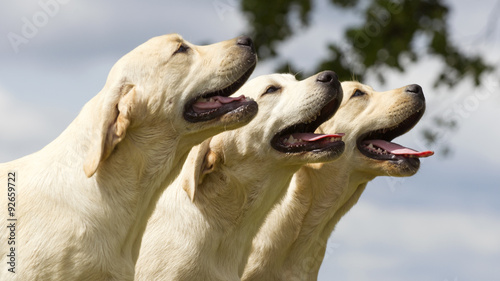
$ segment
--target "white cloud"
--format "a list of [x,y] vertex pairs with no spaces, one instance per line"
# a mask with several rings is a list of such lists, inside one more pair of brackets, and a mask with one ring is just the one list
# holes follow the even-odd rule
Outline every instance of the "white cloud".
[[[369,235],[361,240],[358,246],[362,248],[372,245],[389,243],[413,252],[424,251],[432,251],[438,249],[444,250],[456,247],[457,245],[480,254],[500,254],[500,218],[486,214],[479,214],[470,209],[463,212],[441,210],[434,208],[428,210],[420,208],[416,209],[399,207],[385,207],[368,204],[361,204],[354,207],[352,212],[347,215],[348,219],[342,222],[339,228],[344,228],[344,231],[336,234],[337,239],[350,239],[353,233],[363,234],[359,229],[369,230]],[[392,237],[389,241],[388,236]]]
[[[350,276],[345,279],[340,278],[337,280],[422,280],[415,276],[405,276],[409,269],[417,269],[434,278],[429,280],[442,280],[438,276],[446,276],[447,271],[457,276],[476,276],[477,280],[493,280],[492,272],[489,268],[500,256],[500,219],[494,214],[480,212],[464,208],[463,210],[444,210],[436,206],[429,208],[396,207],[380,206],[364,202],[360,202],[339,224],[330,241],[340,246],[324,261],[322,269],[323,276]],[[327,278],[319,280],[331,280]]]
[[[460,148],[465,149],[469,152],[479,156],[488,161],[482,162],[486,165],[488,162],[500,167],[500,150],[496,149],[493,143],[500,138],[500,130],[497,129],[498,125],[496,120],[500,118],[499,112],[500,104],[500,98],[498,94],[500,87],[498,80],[495,83],[487,84],[480,93],[474,93],[467,96],[459,103],[464,110],[465,117],[460,125],[460,129],[451,141],[452,145]],[[485,98],[478,98],[475,96],[483,97]],[[468,108],[472,110],[467,111]]]
[[[64,55],[64,60],[71,59],[77,52],[80,57],[91,57],[106,53],[122,53],[130,50],[151,37],[174,32],[179,33],[193,43],[201,43],[214,42],[232,38],[242,33],[246,22],[234,1],[225,0],[205,1],[184,1],[173,3],[167,3],[160,1],[154,1],[146,3],[131,1],[111,1],[90,3],[82,1],[70,1],[60,6],[56,13],[49,17],[47,24],[37,29],[36,37],[28,39],[29,43],[19,45],[19,53],[24,55],[34,53],[33,60],[44,59],[61,59]],[[2,20],[2,28],[8,31],[20,33],[23,26],[22,18],[31,18],[36,13],[44,10],[36,5],[27,7],[16,7],[16,13]],[[221,3],[226,10],[217,10],[213,3]],[[7,53],[14,53],[10,46],[4,46]],[[7,6],[21,6],[15,3]],[[115,13],[118,7],[121,13]]]
[[47,144],[59,134],[69,122],[71,117],[67,116],[65,112],[58,110],[45,108],[32,104],[27,103],[15,98],[15,96],[0,88],[0,162],[9,161],[34,152],[38,150]]
[[0,120],[3,120],[0,124],[0,130],[2,133],[2,139],[14,141],[40,134],[48,130],[48,120],[40,113],[38,108],[35,106],[27,104],[15,99],[14,96],[1,89],[0,90]]

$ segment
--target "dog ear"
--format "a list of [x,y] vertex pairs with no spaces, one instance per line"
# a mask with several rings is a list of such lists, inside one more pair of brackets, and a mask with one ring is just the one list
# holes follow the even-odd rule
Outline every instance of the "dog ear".
[[84,162],[84,172],[88,178],[95,174],[101,162],[105,161],[111,154],[118,143],[124,139],[128,127],[130,123],[130,113],[135,97],[135,86],[130,84],[122,83],[118,86],[113,88],[111,93],[106,93],[101,109],[101,113],[98,128],[99,132],[97,138],[92,140],[88,154]]
[[194,147],[190,153],[186,162],[185,169],[183,188],[185,190],[192,202],[194,202],[196,190],[197,190],[199,185],[201,185],[205,176],[215,170],[218,161],[218,157],[216,153],[210,149],[210,144],[211,138],[206,140],[199,145]]

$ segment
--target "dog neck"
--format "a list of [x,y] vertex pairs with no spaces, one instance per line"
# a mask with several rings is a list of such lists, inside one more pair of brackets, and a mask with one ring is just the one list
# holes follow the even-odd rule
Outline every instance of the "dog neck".
[[[224,170],[213,174],[213,179],[222,176],[227,176],[227,183],[226,188],[234,190],[231,198],[221,198],[228,202],[233,202],[237,204],[231,204],[231,209],[225,210],[212,207],[202,209],[211,209],[213,213],[206,216],[209,221],[214,222],[224,218],[223,227],[217,240],[219,245],[216,252],[207,253],[207,258],[211,256],[217,256],[226,266],[231,273],[237,273],[241,276],[251,249],[252,241],[273,205],[283,196],[294,172],[300,167],[287,167],[271,161],[260,159],[252,159],[252,156],[247,156],[238,159],[232,155],[230,162],[224,164]],[[203,185],[203,189],[217,188],[217,181],[208,182]],[[252,163],[251,167],[245,167],[243,163]],[[223,267],[210,269],[222,271]],[[205,205],[214,203],[207,200]],[[221,202],[220,207],[228,204]],[[205,241],[205,243],[214,243],[214,241]],[[232,268],[226,265],[233,265]]]
[[[344,155],[334,163],[315,164],[302,167],[294,176],[284,200],[277,204],[269,216],[268,223],[264,224],[254,241],[253,249],[244,273],[242,280],[304,280],[316,280],[322,262],[326,252],[328,238],[338,222],[357,202],[368,182],[373,179],[373,176],[363,172],[357,172],[355,166],[349,166],[348,155]],[[280,224],[270,222],[282,221]]]

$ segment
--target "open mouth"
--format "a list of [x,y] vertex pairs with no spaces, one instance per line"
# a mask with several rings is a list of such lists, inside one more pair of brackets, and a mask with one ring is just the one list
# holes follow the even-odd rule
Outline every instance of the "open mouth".
[[256,102],[243,96],[235,97],[228,97],[237,91],[248,79],[252,73],[255,67],[255,62],[240,78],[230,85],[222,89],[207,93],[202,94],[192,99],[185,105],[184,116],[185,120],[193,123],[207,121],[215,119],[235,110],[243,107],[254,106]]
[[357,146],[363,155],[376,160],[410,160],[419,163],[418,158],[428,157],[433,155],[434,151],[419,151],[391,142],[395,138],[404,134],[413,128],[418,122],[423,115],[425,109],[422,107],[402,122],[392,127],[375,130],[362,135],[357,141]]
[[335,134],[315,134],[316,129],[324,122],[333,116],[339,107],[339,103],[337,99],[334,99],[324,106],[321,111],[307,121],[305,122],[296,124],[285,129],[275,135],[271,141],[271,146],[278,151],[285,153],[316,152],[319,152],[343,148],[344,144],[342,140],[343,133]]

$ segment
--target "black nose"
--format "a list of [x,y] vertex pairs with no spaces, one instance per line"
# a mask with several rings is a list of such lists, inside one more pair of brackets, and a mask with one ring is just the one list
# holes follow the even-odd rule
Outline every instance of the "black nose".
[[425,100],[423,92],[421,86],[420,86],[416,84],[411,84],[413,85],[408,85],[405,90],[406,92],[411,93],[416,95],[420,98]]
[[335,83],[335,82],[339,83],[338,81],[338,77],[336,73],[332,71],[324,71],[320,73],[319,73],[316,79],[317,82],[324,83]]
[[251,38],[247,36],[242,36],[237,39],[237,45],[245,46],[249,47],[253,49],[254,47],[253,42]]

